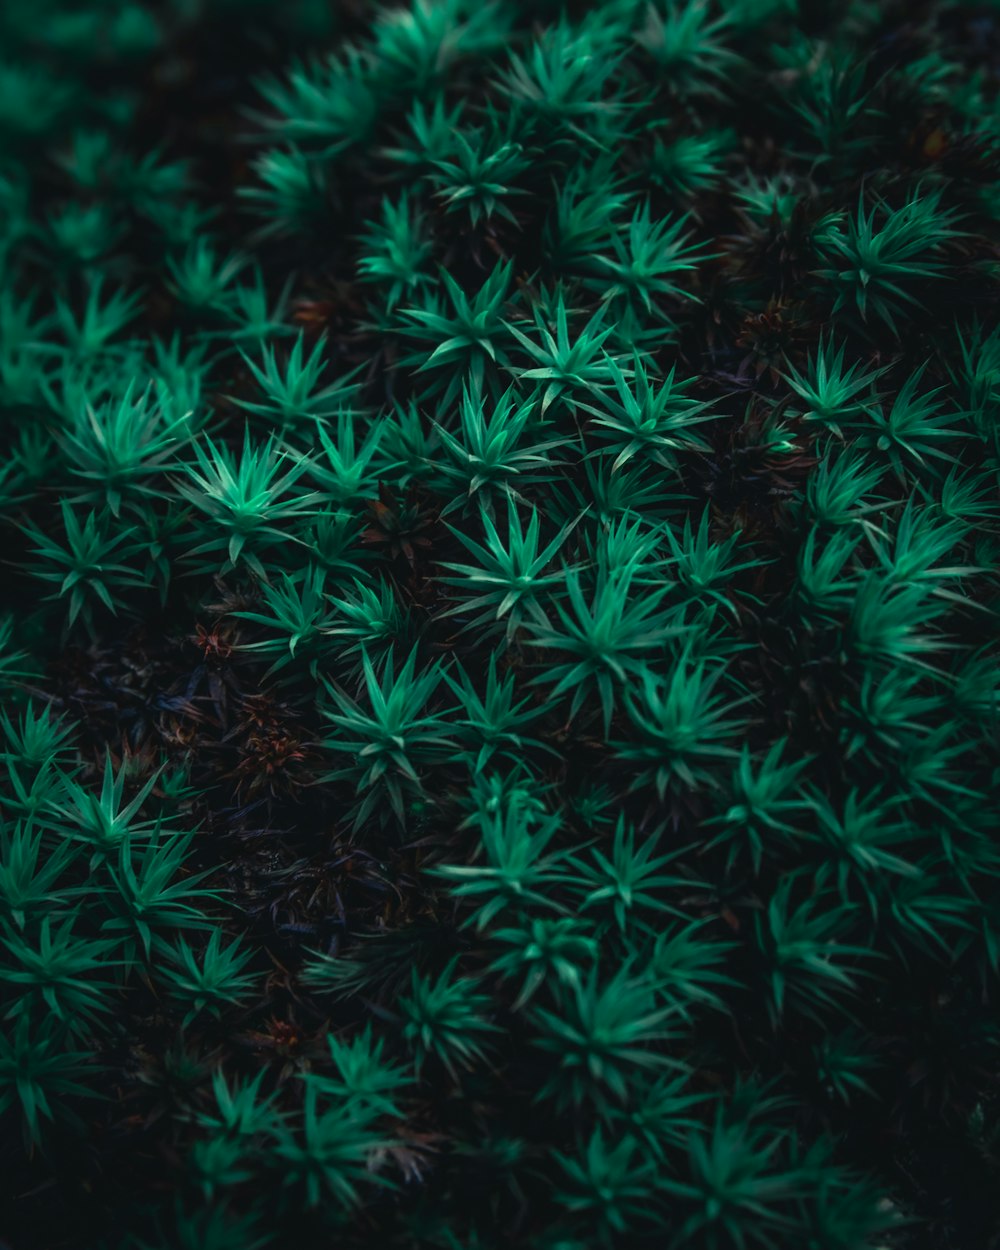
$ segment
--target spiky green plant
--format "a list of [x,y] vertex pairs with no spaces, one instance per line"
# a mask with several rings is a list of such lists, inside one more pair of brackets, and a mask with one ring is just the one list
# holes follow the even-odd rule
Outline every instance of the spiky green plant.
[[572,407],[586,394],[610,385],[615,381],[614,361],[603,346],[613,332],[613,326],[606,324],[604,310],[598,310],[584,326],[570,330],[569,320],[570,310],[560,294],[555,301],[551,316],[541,306],[534,309],[534,324],[529,335],[515,325],[508,325],[508,331],[519,343],[531,365],[517,371],[517,379],[534,383],[534,389],[540,397],[541,415],[557,400],[561,399]]
[[188,1009],[183,1021],[185,1026],[202,1011],[207,1011],[217,1016],[224,1007],[238,1005],[250,993],[255,982],[254,974],[243,971],[253,956],[253,950],[243,949],[237,941],[223,947],[221,930],[216,929],[210,936],[203,950],[197,953],[182,937],[166,952],[171,962],[164,965],[161,974],[172,998]]
[[417,671],[417,649],[411,651],[398,672],[394,672],[393,655],[389,649],[380,679],[367,653],[363,653],[364,700],[361,704],[341,689],[326,683],[333,707],[326,714],[337,732],[322,744],[334,754],[350,755],[354,761],[328,773],[331,780],[354,779],[360,799],[355,818],[357,828],[375,811],[384,819],[386,811],[378,806],[382,794],[388,801],[390,810],[401,825],[407,822],[407,798],[414,799],[421,791],[419,768],[438,760],[452,746],[444,717],[429,710],[428,703],[442,680],[442,671],[439,664]]
[[304,339],[300,334],[285,360],[280,362],[273,347],[265,346],[260,366],[244,353],[243,358],[261,393],[261,400],[239,399],[235,401],[240,407],[272,423],[280,432],[287,432],[298,426],[311,427],[313,422],[334,415],[354,398],[358,389],[345,380],[319,385],[325,366],[325,346],[321,341],[305,356]]
[[418,1070],[431,1057],[441,1063],[456,1080],[459,1067],[466,1069],[487,1060],[491,1035],[499,1030],[486,1017],[491,1001],[489,996],[479,990],[475,979],[454,975],[458,957],[452,959],[436,980],[413,971],[409,992],[398,1001],[403,1023],[403,1035],[414,1051]]
[[632,787],[652,784],[661,798],[677,783],[689,788],[715,783],[715,766],[737,754],[732,743],[744,722],[730,715],[746,696],[728,700],[717,688],[725,675],[724,666],[710,666],[703,657],[696,658],[686,649],[679,653],[667,679],[661,680],[651,671],[643,670],[636,694],[626,693],[626,711],[637,732],[636,737],[617,745],[618,757],[641,766]]
[[319,496],[315,493],[303,493],[291,499],[287,493],[308,468],[308,462],[300,458],[286,467],[289,456],[271,438],[264,444],[253,444],[247,427],[238,455],[208,438],[193,444],[195,463],[184,467],[184,476],[176,480],[180,495],[212,522],[210,536],[197,543],[188,552],[187,557],[212,557],[211,562],[201,559],[200,566],[231,570],[241,561],[262,579],[267,581],[265,568],[254,548],[263,544],[282,544],[289,537],[283,526],[306,513]]
[[577,1104],[595,1100],[599,1105],[606,1095],[621,1102],[628,1096],[629,1080],[635,1073],[669,1063],[660,1043],[673,1034],[668,1024],[674,1013],[668,1008],[656,1005],[652,979],[635,975],[629,967],[623,967],[603,984],[592,971],[585,981],[557,991],[558,1012],[536,1007],[532,1016],[538,1030],[537,1046],[558,1056],[547,1091],[555,1091],[561,1100]]
[[547,572],[573,525],[567,525],[545,546],[540,549],[540,518],[536,509],[524,529],[513,501],[508,498],[506,542],[488,515],[482,512],[482,522],[486,537],[485,546],[456,530],[456,535],[469,553],[477,559],[477,564],[449,564],[445,566],[454,575],[442,579],[443,583],[458,590],[462,601],[449,610],[452,615],[482,609],[469,623],[469,627],[505,621],[508,639],[527,619],[544,620],[540,600],[545,591],[561,582],[565,576],[565,570]]
[[874,206],[867,212],[861,198],[855,216],[827,224],[817,242],[821,258],[828,266],[818,271],[820,277],[832,282],[837,289],[834,311],[853,304],[864,321],[870,316],[885,322],[894,333],[897,319],[904,305],[919,306],[919,301],[912,288],[919,283],[947,278],[947,269],[941,258],[942,245],[961,237],[954,211],[943,208],[939,189],[918,189],[897,209]]
[[33,577],[48,583],[56,583],[57,587],[48,598],[57,600],[68,597],[66,625],[71,628],[79,617],[92,633],[95,626],[95,611],[101,607],[114,614],[124,591],[143,588],[146,584],[138,570],[117,557],[135,554],[135,546],[127,529],[114,528],[110,513],[89,510],[82,519],[69,501],[64,498],[60,503],[61,535],[57,537],[26,523],[23,531],[35,545],[33,549],[34,560],[25,566]]
[[502,318],[502,310],[508,298],[512,274],[510,264],[498,263],[471,298],[446,270],[442,272],[441,279],[447,298],[447,306],[439,299],[424,301],[424,306],[405,307],[400,312],[411,324],[403,329],[404,335],[423,345],[405,358],[421,374],[431,370],[436,376],[425,394],[441,394],[444,405],[455,400],[467,384],[475,392],[481,392],[488,377],[494,376],[494,366],[507,364],[506,341],[509,337]]
[[566,608],[560,601],[555,602],[556,620],[529,624],[530,644],[553,653],[538,681],[551,686],[550,697],[557,700],[572,691],[568,714],[569,718],[576,717],[588,696],[596,692],[603,716],[604,732],[608,733],[616,703],[616,687],[627,687],[630,676],[648,675],[646,662],[650,652],[663,651],[667,640],[683,631],[673,612],[663,607],[662,594],[646,589],[641,598],[632,592],[632,568],[628,566],[614,574],[598,572],[597,584],[587,593],[576,570],[568,570],[565,576]]
[[553,885],[564,878],[559,866],[562,855],[546,853],[546,848],[560,827],[559,819],[551,817],[540,823],[516,805],[510,804],[498,815],[484,822],[482,828],[482,847],[484,863],[438,866],[435,874],[456,883],[452,891],[455,897],[464,900],[483,900],[470,918],[480,929],[491,924],[502,911],[509,908],[522,911],[532,906],[551,907],[553,903],[550,897]]

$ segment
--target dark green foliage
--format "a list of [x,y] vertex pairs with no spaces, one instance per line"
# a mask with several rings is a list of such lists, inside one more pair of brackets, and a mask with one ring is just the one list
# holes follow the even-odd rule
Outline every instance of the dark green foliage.
[[430,1056],[438,1060],[454,1078],[457,1074],[455,1064],[468,1068],[485,1060],[484,1042],[476,1040],[478,1034],[484,1037],[496,1028],[484,1017],[490,1006],[490,997],[478,991],[474,981],[466,977],[451,978],[457,959],[452,959],[436,981],[421,976],[414,970],[409,994],[400,999],[400,1012],[404,1022],[402,1034],[414,1052],[417,1072]]
[[768,0],[351,0],[5,0],[0,6],[0,922],[0,1240],[9,1250],[249,1250],[290,1245],[358,1250],[995,1250],[1000,1150],[1000,859],[994,819],[1000,776],[1000,299],[1000,15],[991,3]]

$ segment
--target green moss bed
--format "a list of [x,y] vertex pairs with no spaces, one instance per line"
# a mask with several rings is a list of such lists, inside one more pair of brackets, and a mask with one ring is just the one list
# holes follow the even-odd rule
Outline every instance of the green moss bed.
[[7,1250],[993,1250],[1000,1245],[1000,438],[1000,4],[962,0],[604,0],[586,5],[542,0],[2,0],[0,25],[0,1244]]

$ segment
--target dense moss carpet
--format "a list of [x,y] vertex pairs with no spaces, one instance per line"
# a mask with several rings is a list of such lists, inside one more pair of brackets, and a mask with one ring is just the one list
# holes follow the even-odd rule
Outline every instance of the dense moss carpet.
[[995,1250],[1000,1244],[1000,848],[997,832],[1000,568],[1000,7],[995,3],[856,0],[410,0],[399,7],[352,0],[3,0],[0,9],[0,1234],[5,1250],[393,1250]]

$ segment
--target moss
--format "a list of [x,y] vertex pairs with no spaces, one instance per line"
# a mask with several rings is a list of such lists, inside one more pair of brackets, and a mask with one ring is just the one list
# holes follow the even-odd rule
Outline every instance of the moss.
[[0,17],[0,518],[6,571],[0,596],[0,1237],[13,1248],[429,1247],[967,1250],[991,1245],[1000,1154],[998,754],[998,93],[1000,26],[990,4],[695,0],[316,2],[6,0]]

